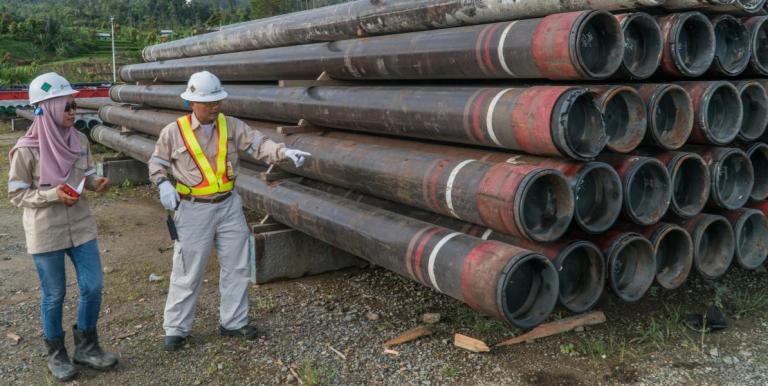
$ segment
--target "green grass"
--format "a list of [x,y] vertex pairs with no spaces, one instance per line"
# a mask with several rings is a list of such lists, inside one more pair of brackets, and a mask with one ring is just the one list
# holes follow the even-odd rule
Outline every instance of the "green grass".
[[485,337],[492,334],[504,334],[508,335],[510,331],[510,327],[506,324],[498,320],[490,318],[471,308],[465,305],[459,305],[456,310],[456,314],[457,322],[464,327],[468,328],[475,335]]
[[0,60],[6,52],[11,53],[13,62],[20,61],[37,61],[45,59],[48,57],[44,52],[35,46],[26,42],[20,41],[7,37],[0,37]]
[[305,385],[311,386],[327,384],[331,382],[335,377],[335,373],[333,370],[318,364],[313,361],[303,361],[296,367],[296,372],[303,383]]

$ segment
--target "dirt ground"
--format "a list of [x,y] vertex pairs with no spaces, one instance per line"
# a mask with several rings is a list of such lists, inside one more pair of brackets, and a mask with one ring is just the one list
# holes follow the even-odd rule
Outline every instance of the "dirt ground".
[[[73,384],[136,385],[163,384],[300,384],[543,385],[653,384],[730,385],[768,385],[768,274],[763,270],[749,273],[734,267],[725,278],[713,283],[695,277],[677,291],[653,288],[641,302],[625,305],[607,293],[596,309],[606,312],[607,323],[528,344],[493,349],[490,353],[474,354],[454,347],[451,339],[458,331],[492,344],[522,332],[478,314],[459,302],[382,269],[354,269],[292,281],[250,287],[251,321],[266,333],[262,339],[250,342],[218,337],[218,278],[216,260],[211,258],[191,344],[179,353],[162,352],[162,312],[167,290],[172,250],[161,209],[154,192],[147,188],[120,187],[102,196],[88,196],[99,225],[99,240],[105,272],[105,293],[99,325],[103,346],[119,355],[120,365],[108,374],[85,369]],[[4,196],[0,205],[0,384],[55,384],[46,369],[39,318],[39,285],[31,258],[25,251],[20,209],[12,207]],[[700,312],[713,303],[722,306],[730,317],[731,327],[718,333],[702,334],[688,330],[679,321],[685,313]],[[394,347],[398,355],[385,354],[381,342],[420,324],[424,312],[441,313],[441,321],[430,327],[434,333],[417,341]],[[70,268],[64,326],[71,325],[77,302],[77,286]],[[19,135],[0,125],[0,153],[4,156]],[[7,161],[2,161],[0,189],[6,191]],[[17,344],[7,336],[10,332],[22,338]],[[556,311],[552,319],[568,316],[564,311]],[[160,275],[161,281],[149,281],[150,274]]]

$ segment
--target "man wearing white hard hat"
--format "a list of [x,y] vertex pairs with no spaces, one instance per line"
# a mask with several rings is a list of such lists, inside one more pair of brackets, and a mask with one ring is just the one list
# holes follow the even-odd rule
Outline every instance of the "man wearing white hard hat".
[[203,275],[212,246],[216,246],[220,268],[220,334],[224,336],[238,336],[254,340],[258,334],[256,328],[248,324],[248,302],[247,293],[250,270],[248,241],[249,233],[243,212],[241,199],[233,189],[239,168],[238,153],[244,152],[257,159],[271,163],[289,159],[299,168],[309,153],[287,148],[266,138],[240,120],[220,113],[220,104],[227,96],[218,78],[210,72],[204,71],[192,75],[181,98],[189,102],[193,112],[180,118],[163,129],[149,163],[150,179],[159,188],[161,203],[167,210],[175,210],[175,221],[179,240],[175,243],[170,286],[164,314],[165,350],[174,351],[184,346],[191,331]]

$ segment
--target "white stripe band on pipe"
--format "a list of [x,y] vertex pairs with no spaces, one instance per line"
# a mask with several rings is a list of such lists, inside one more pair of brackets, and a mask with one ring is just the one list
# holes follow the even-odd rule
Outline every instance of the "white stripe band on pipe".
[[492,141],[498,146],[502,146],[495,133],[493,126],[493,116],[495,108],[498,102],[503,95],[511,90],[511,88],[507,88],[498,93],[493,99],[490,104],[488,110],[486,120],[486,124],[488,133]]
[[446,236],[437,243],[431,253],[429,257],[428,265],[428,269],[430,280],[434,288],[439,291],[442,292],[437,283],[434,268],[437,255],[442,247],[451,239],[461,234],[457,231]]
[[489,240],[488,239],[493,232],[492,229],[488,229],[482,234],[481,239],[485,240]]
[[454,182],[460,170],[468,164],[476,160],[470,159],[461,162],[452,170],[449,176],[446,187],[446,203],[449,210],[454,217],[460,218],[454,210],[452,199],[452,191]]
[[514,77],[518,76],[508,67],[504,53],[504,44],[507,36],[510,30],[518,21],[512,21],[504,30],[500,38],[498,48],[498,56],[502,67],[507,74]]

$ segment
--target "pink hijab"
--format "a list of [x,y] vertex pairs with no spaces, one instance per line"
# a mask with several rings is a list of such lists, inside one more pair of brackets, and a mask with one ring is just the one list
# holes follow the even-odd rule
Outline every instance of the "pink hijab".
[[72,127],[62,128],[65,105],[69,102],[70,97],[58,97],[38,103],[38,107],[42,108],[42,115],[37,116],[25,135],[18,140],[9,155],[11,158],[16,149],[24,147],[38,148],[40,156],[40,179],[39,183],[40,187],[50,186],[54,187],[64,183],[68,179],[75,162],[80,156],[82,147],[78,132]]

